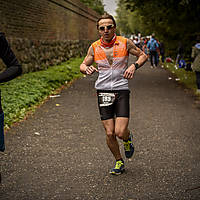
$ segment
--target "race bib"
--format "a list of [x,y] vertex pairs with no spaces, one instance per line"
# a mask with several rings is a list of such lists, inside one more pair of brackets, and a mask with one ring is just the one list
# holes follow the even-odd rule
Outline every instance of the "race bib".
[[115,100],[115,94],[113,93],[99,93],[98,97],[99,95],[99,106],[101,107],[105,106],[109,106],[113,104]]

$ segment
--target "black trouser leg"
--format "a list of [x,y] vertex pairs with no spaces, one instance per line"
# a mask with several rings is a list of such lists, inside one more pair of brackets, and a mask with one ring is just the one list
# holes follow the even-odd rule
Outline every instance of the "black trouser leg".
[[196,78],[197,88],[200,89],[200,72],[196,71],[195,70],[196,76]]
[[4,152],[3,151],[5,150],[4,135],[4,115],[3,111],[0,115],[0,151]]
[[157,52],[155,51],[150,51],[150,61],[152,66],[154,66],[154,63],[156,67],[158,63],[157,56]]
[[153,55],[151,51],[150,53],[150,61],[152,67],[153,65]]
[[159,65],[158,64],[158,56],[156,50],[154,53],[154,58],[155,66]]

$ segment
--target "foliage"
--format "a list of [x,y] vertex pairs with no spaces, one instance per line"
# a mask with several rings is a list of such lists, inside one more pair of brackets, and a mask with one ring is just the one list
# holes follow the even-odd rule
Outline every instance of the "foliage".
[[79,0],[87,6],[94,10],[101,15],[104,13],[104,8],[103,1],[101,0]]
[[128,37],[132,34],[136,34],[140,32],[141,32],[141,26],[142,22],[141,20],[139,24],[138,21],[139,19],[140,21],[140,16],[138,19],[138,14],[137,12],[133,12],[129,10],[128,11],[124,0],[120,0],[119,2],[118,0],[118,6],[116,10],[117,15],[116,18],[117,23],[117,27],[120,33],[120,34],[124,35]]
[[[118,0],[118,4],[117,15],[125,15],[125,20],[131,14],[132,16],[125,22],[119,16],[117,19],[119,26],[121,23],[128,23],[128,27],[131,31],[135,33],[140,32],[144,35],[150,35],[153,31],[159,39],[165,41],[167,48],[173,53],[175,53],[179,43],[182,42],[186,50],[186,54],[190,55],[190,50],[196,39],[196,35],[200,34],[200,7],[199,0],[143,0]],[[126,33],[126,30],[122,27],[123,32]]]
[[119,5],[116,11],[117,14],[116,19],[117,23],[117,27],[120,33],[121,34],[126,35],[126,36],[131,34],[132,31],[128,23],[127,24],[129,16],[130,12],[130,11],[127,12],[126,6],[123,4],[121,4],[119,8]]
[[76,59],[72,59],[67,62],[60,65],[51,67],[44,71],[41,71],[25,74],[7,83],[1,84],[2,100],[3,109],[5,114],[5,124],[8,128],[11,124],[24,118],[27,112],[27,111],[34,110],[36,106],[42,102],[46,98],[67,81],[68,82],[72,81],[73,79],[81,76],[79,69],[80,64],[84,58],[78,58]]

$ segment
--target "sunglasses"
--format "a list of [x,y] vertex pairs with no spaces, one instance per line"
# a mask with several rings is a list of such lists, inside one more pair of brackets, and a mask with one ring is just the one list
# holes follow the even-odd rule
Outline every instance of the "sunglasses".
[[112,30],[110,29],[114,28],[114,24],[106,26],[101,26],[100,25],[99,30],[104,31],[105,31],[105,28],[107,28],[107,30]]

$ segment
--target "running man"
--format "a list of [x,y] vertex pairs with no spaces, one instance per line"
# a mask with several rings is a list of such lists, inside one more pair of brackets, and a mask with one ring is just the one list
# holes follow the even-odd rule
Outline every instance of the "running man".
[[[117,139],[117,137],[122,140],[124,144],[125,154],[126,158],[131,158],[134,152],[134,147],[132,141],[132,134],[128,128],[129,118],[129,93],[128,80],[133,78],[136,69],[137,69],[143,65],[147,59],[146,54],[134,45],[134,43],[129,39],[120,36],[116,36],[116,23],[112,15],[104,14],[97,22],[97,28],[101,38],[90,46],[86,57],[80,66],[80,70],[83,74],[91,75],[95,72],[99,73],[95,86],[97,93],[99,110],[102,122],[106,132],[106,138],[107,144],[116,161],[115,166],[110,171],[111,174],[118,175],[124,171],[124,161],[120,152],[119,145]],[[137,61],[129,66],[128,65],[128,59],[129,53],[138,57]],[[97,62],[98,69],[93,66],[93,62]]]

